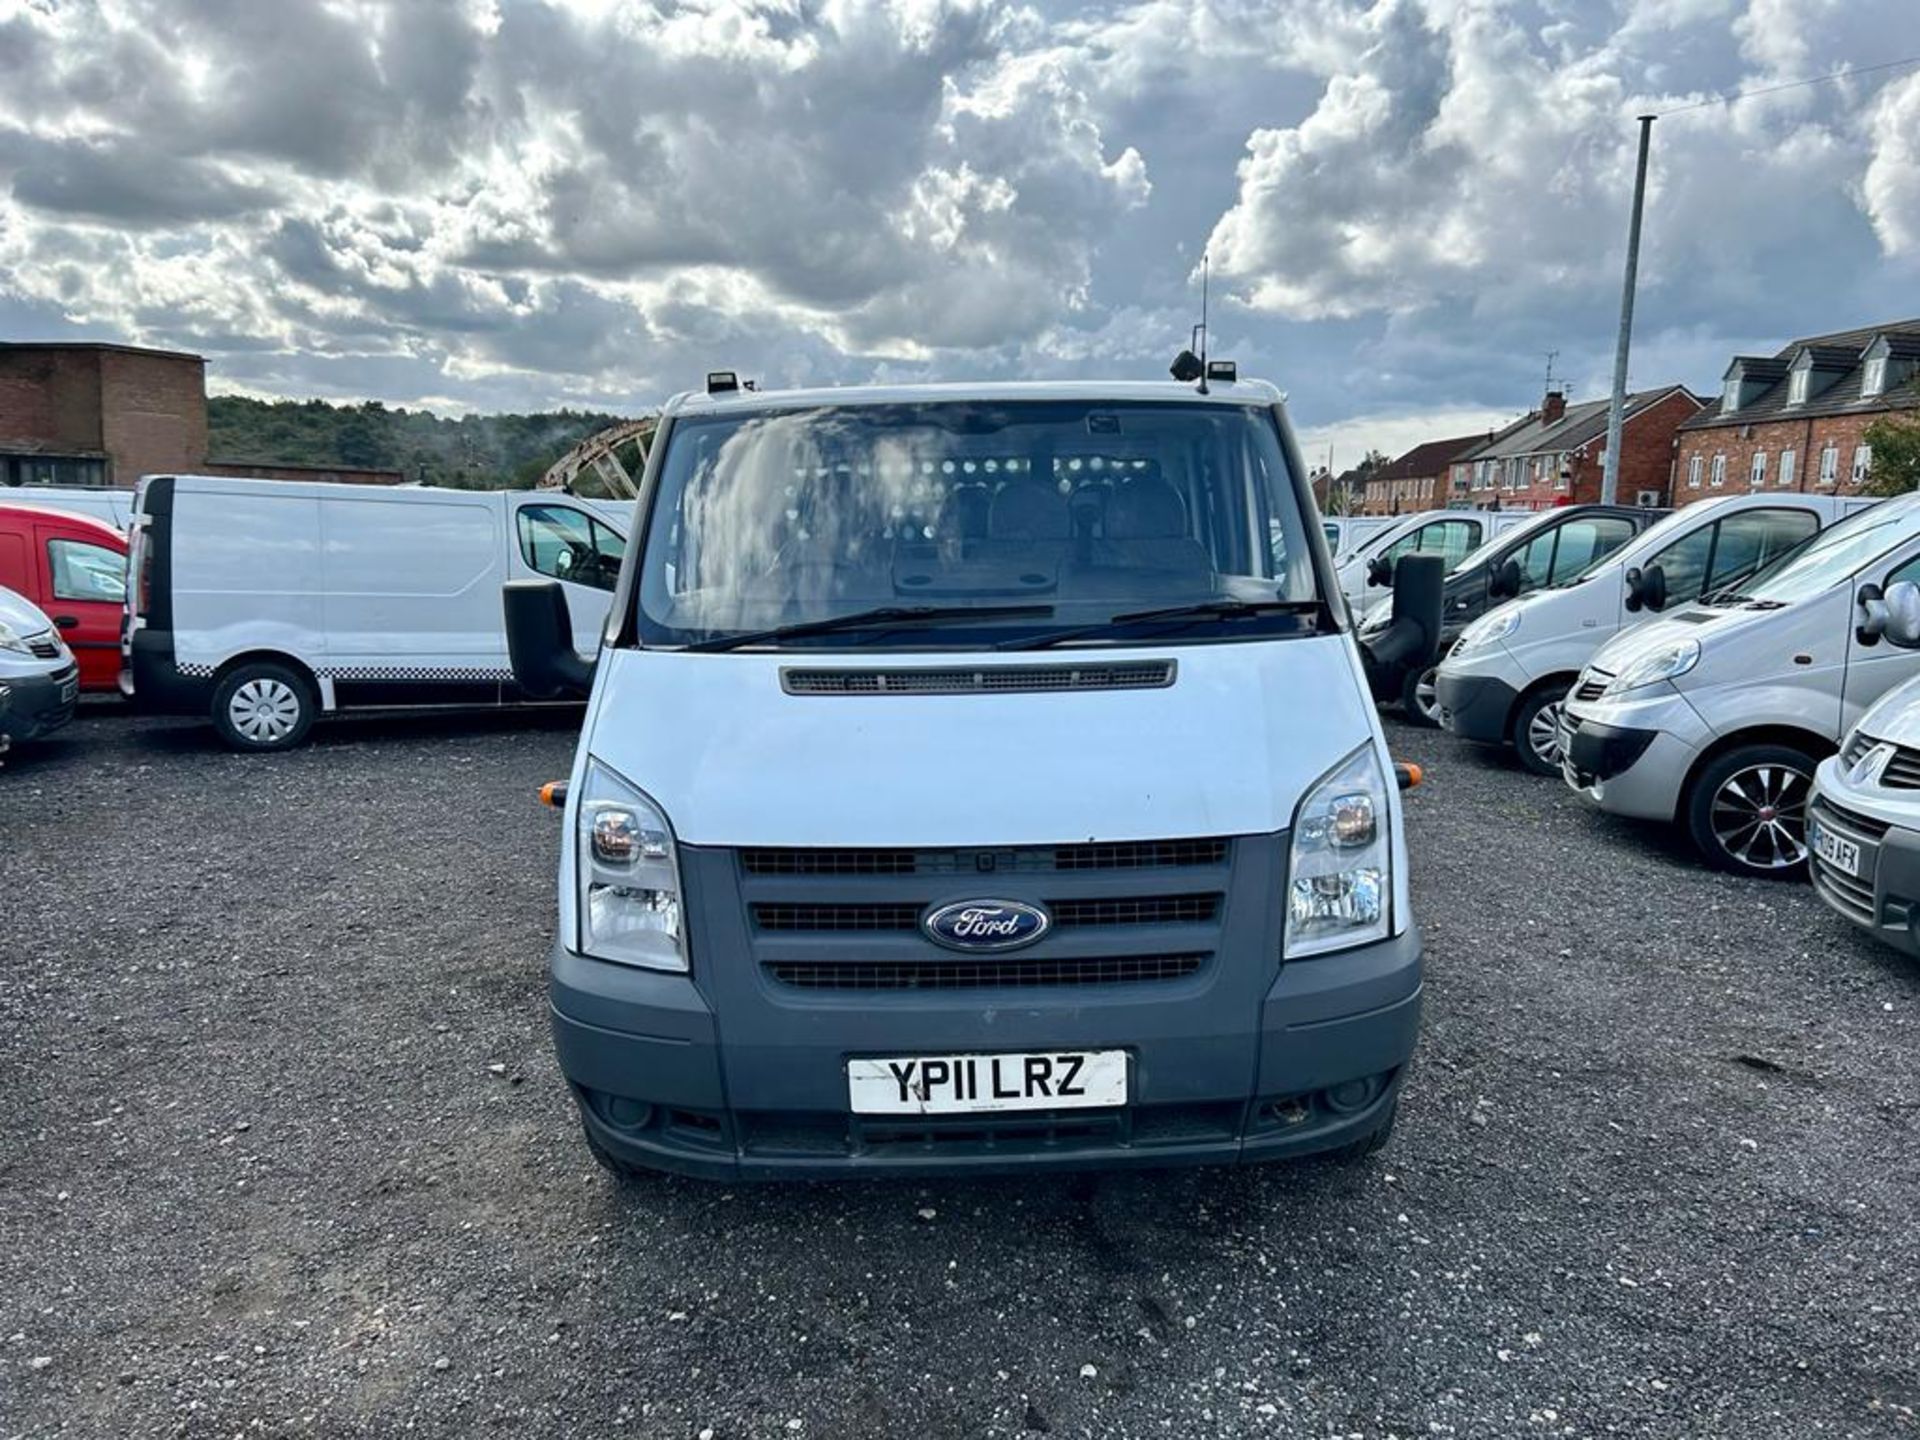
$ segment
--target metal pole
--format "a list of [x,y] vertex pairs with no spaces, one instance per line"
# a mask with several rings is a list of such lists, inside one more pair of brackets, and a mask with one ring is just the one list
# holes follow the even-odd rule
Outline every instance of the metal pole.
[[1632,328],[1651,128],[1655,115],[1643,115],[1638,118],[1640,129],[1636,175],[1633,195],[1607,434],[1607,443],[1602,483],[1601,503],[1617,504],[1619,470]]

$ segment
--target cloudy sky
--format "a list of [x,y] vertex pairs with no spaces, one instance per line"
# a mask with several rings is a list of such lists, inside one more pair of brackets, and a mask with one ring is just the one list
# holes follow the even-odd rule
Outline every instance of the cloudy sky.
[[[1196,314],[1200,254],[1212,255],[1215,349],[1283,385],[1309,443],[1345,456],[1485,426],[1535,403],[1549,350],[1578,399],[1605,392],[1637,113],[1920,54],[1920,0],[1028,0],[0,0],[0,337],[122,339],[204,352],[215,389],[482,409],[591,405],[633,412],[725,365],[777,384],[930,378],[1159,375]],[[1658,122],[1633,383],[1714,385],[1727,355],[1804,333],[1920,314],[1920,70],[1910,67],[1673,114]]]

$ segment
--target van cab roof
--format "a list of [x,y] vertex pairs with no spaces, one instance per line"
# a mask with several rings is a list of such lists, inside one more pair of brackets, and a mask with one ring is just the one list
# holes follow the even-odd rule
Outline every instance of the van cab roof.
[[823,387],[782,390],[729,390],[718,393],[684,392],[671,398],[662,409],[663,417],[680,413],[723,413],[762,410],[921,403],[1042,401],[1141,402],[1229,405],[1284,403],[1284,395],[1268,381],[1243,378],[1233,381],[1214,381],[1204,395],[1192,385],[1173,381],[1079,381],[999,382]]

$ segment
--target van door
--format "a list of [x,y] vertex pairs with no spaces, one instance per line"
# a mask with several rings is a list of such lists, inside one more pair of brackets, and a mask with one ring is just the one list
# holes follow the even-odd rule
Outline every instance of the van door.
[[1642,563],[1643,572],[1659,566],[1664,579],[1664,603],[1646,609],[1675,610],[1709,594],[1734,586],[1820,530],[1819,516],[1807,508],[1782,506],[1740,510],[1685,533]]
[[120,641],[127,586],[126,558],[122,552],[78,536],[56,523],[37,526],[37,550],[45,565],[47,599],[43,603],[77,659],[82,689],[93,691],[116,689],[120,665]]
[[1442,559],[1444,572],[1451,573],[1468,554],[1479,547],[1485,534],[1484,521],[1479,516],[1464,514],[1434,519],[1410,531],[1384,548],[1379,558],[1386,560],[1386,579],[1377,581],[1368,579],[1371,586],[1390,586],[1392,566],[1405,554],[1439,555]]
[[1900,648],[1883,639],[1863,642],[1856,631],[1860,617],[1859,590],[1872,583],[1884,589],[1900,580],[1920,583],[1920,542],[1904,547],[1898,555],[1867,569],[1854,578],[1852,603],[1845,617],[1847,658],[1836,739],[1846,734],[1867,710],[1885,691],[1920,673],[1920,652]]
[[625,554],[625,540],[617,531],[580,508],[560,501],[520,502],[515,511],[513,568],[517,578],[542,577],[560,581],[567,597],[576,651],[589,655],[597,653],[611,597]]

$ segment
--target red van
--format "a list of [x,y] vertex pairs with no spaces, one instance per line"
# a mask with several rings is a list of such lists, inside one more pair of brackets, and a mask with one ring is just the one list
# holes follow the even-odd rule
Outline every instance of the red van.
[[121,532],[102,521],[71,512],[0,503],[0,584],[28,598],[51,617],[78,661],[81,691],[116,691],[121,666],[120,637],[126,597],[127,543]]

